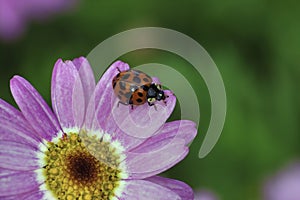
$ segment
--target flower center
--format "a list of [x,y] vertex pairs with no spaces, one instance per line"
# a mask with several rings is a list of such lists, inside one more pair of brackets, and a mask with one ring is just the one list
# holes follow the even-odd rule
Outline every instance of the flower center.
[[85,200],[92,199],[109,199],[115,196],[115,190],[119,187],[121,178],[122,170],[120,166],[121,161],[121,157],[116,148],[112,146],[110,142],[106,142],[94,136],[88,136],[87,131],[81,131],[79,134],[71,133],[66,134],[56,142],[48,142],[47,145],[48,149],[44,153],[44,158],[43,158],[45,165],[42,170],[45,178],[45,183],[46,187],[56,199],[65,199],[69,200],[76,199],[81,199]]
[[77,155],[71,155],[66,159],[67,163],[67,169],[69,173],[71,178],[75,180],[80,180],[81,182],[85,182],[87,183],[93,179],[93,177],[97,177],[97,162],[94,157],[90,155],[87,155],[80,153]]

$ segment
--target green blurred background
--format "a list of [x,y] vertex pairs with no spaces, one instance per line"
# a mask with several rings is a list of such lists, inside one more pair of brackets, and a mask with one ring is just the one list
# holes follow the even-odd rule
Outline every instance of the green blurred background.
[[[9,80],[15,73],[23,76],[31,82],[50,104],[50,81],[52,68],[57,58],[69,59],[88,54],[94,47],[107,38],[122,31],[136,27],[153,26],[170,28],[188,35],[200,43],[209,53],[217,65],[223,77],[226,89],[228,101],[228,111],[224,130],[219,141],[211,153],[205,159],[198,159],[197,155],[209,123],[210,115],[210,98],[206,87],[201,77],[190,78],[199,98],[201,113],[201,120],[199,126],[199,134],[191,146],[191,152],[186,159],[164,174],[167,176],[185,181],[195,189],[206,188],[216,193],[221,199],[230,200],[250,200],[261,199],[261,194],[263,183],[267,177],[271,175],[284,165],[300,157],[300,136],[299,132],[300,106],[299,82],[300,76],[300,28],[299,23],[300,15],[299,8],[300,4],[295,1],[271,2],[256,0],[232,1],[228,2],[216,1],[191,1],[184,3],[180,1],[112,1],[82,0],[75,10],[60,14],[44,22],[32,22],[24,36],[16,41],[12,42],[1,42],[0,47],[0,97],[15,105],[9,90]],[[188,64],[178,56],[155,50],[145,50],[130,53],[122,57],[126,61],[134,66],[142,63],[155,62],[166,64],[175,68],[182,72],[187,78],[194,72],[183,70]],[[171,119],[178,119],[180,115],[179,107]]]

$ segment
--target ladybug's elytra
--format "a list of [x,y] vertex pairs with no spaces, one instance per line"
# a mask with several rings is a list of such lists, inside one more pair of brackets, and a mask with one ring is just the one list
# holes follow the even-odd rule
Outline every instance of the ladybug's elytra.
[[149,106],[153,106],[155,101],[161,101],[167,99],[162,89],[160,84],[154,83],[152,82],[152,78],[148,75],[143,72],[138,70],[133,70],[131,69],[126,71],[121,71],[113,78],[112,83],[113,88],[116,95],[119,99],[119,103],[127,105],[141,105],[147,102]]

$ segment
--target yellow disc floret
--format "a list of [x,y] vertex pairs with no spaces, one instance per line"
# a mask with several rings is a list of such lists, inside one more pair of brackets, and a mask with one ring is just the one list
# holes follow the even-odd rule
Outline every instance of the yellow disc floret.
[[47,142],[48,149],[44,153],[44,160],[46,164],[43,168],[43,174],[45,178],[45,184],[47,189],[58,199],[76,200],[74,199],[84,200],[101,199],[105,200],[115,196],[115,189],[119,186],[119,182],[121,179],[121,171],[120,166],[121,160],[120,155],[116,152],[116,148],[112,147],[110,142],[106,142],[94,136],[88,136],[87,132],[83,131],[79,134],[73,133],[64,134],[64,136],[56,142]]

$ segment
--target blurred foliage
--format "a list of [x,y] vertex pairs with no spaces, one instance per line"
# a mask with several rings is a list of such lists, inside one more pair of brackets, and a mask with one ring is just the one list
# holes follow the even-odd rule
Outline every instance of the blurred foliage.
[[[185,181],[194,188],[208,188],[217,193],[221,199],[240,200],[260,199],[263,181],[283,165],[291,160],[299,158],[300,154],[300,122],[300,98],[299,89],[300,69],[299,65],[300,49],[299,3],[295,1],[276,1],[272,2],[257,0],[231,1],[227,2],[215,1],[191,1],[184,3],[180,1],[102,1],[92,0],[86,1],[82,0],[76,10],[62,14],[49,21],[41,23],[32,23],[26,34],[16,42],[1,42],[0,47],[0,74],[1,98],[15,105],[9,91],[9,79],[15,74],[20,74],[30,81],[50,103],[50,81],[52,68],[57,58],[69,59],[88,54],[96,45],[110,36],[131,28],[147,26],[155,26],[173,29],[188,35],[198,41],[209,53],[216,63],[223,77],[227,93],[228,103],[228,110],[226,123],[221,138],[209,156],[200,160],[197,156],[210,120],[210,99],[205,85],[200,76],[193,76],[193,71],[181,71],[193,84],[198,93],[201,111],[201,121],[199,127],[199,134],[191,146],[191,152],[186,159],[169,171],[165,175]],[[151,62],[155,62],[167,64],[179,70],[189,65],[185,61],[173,55],[159,51],[146,50],[131,53],[124,55],[123,59],[133,65]],[[171,119],[178,119],[179,113],[178,108]]]

